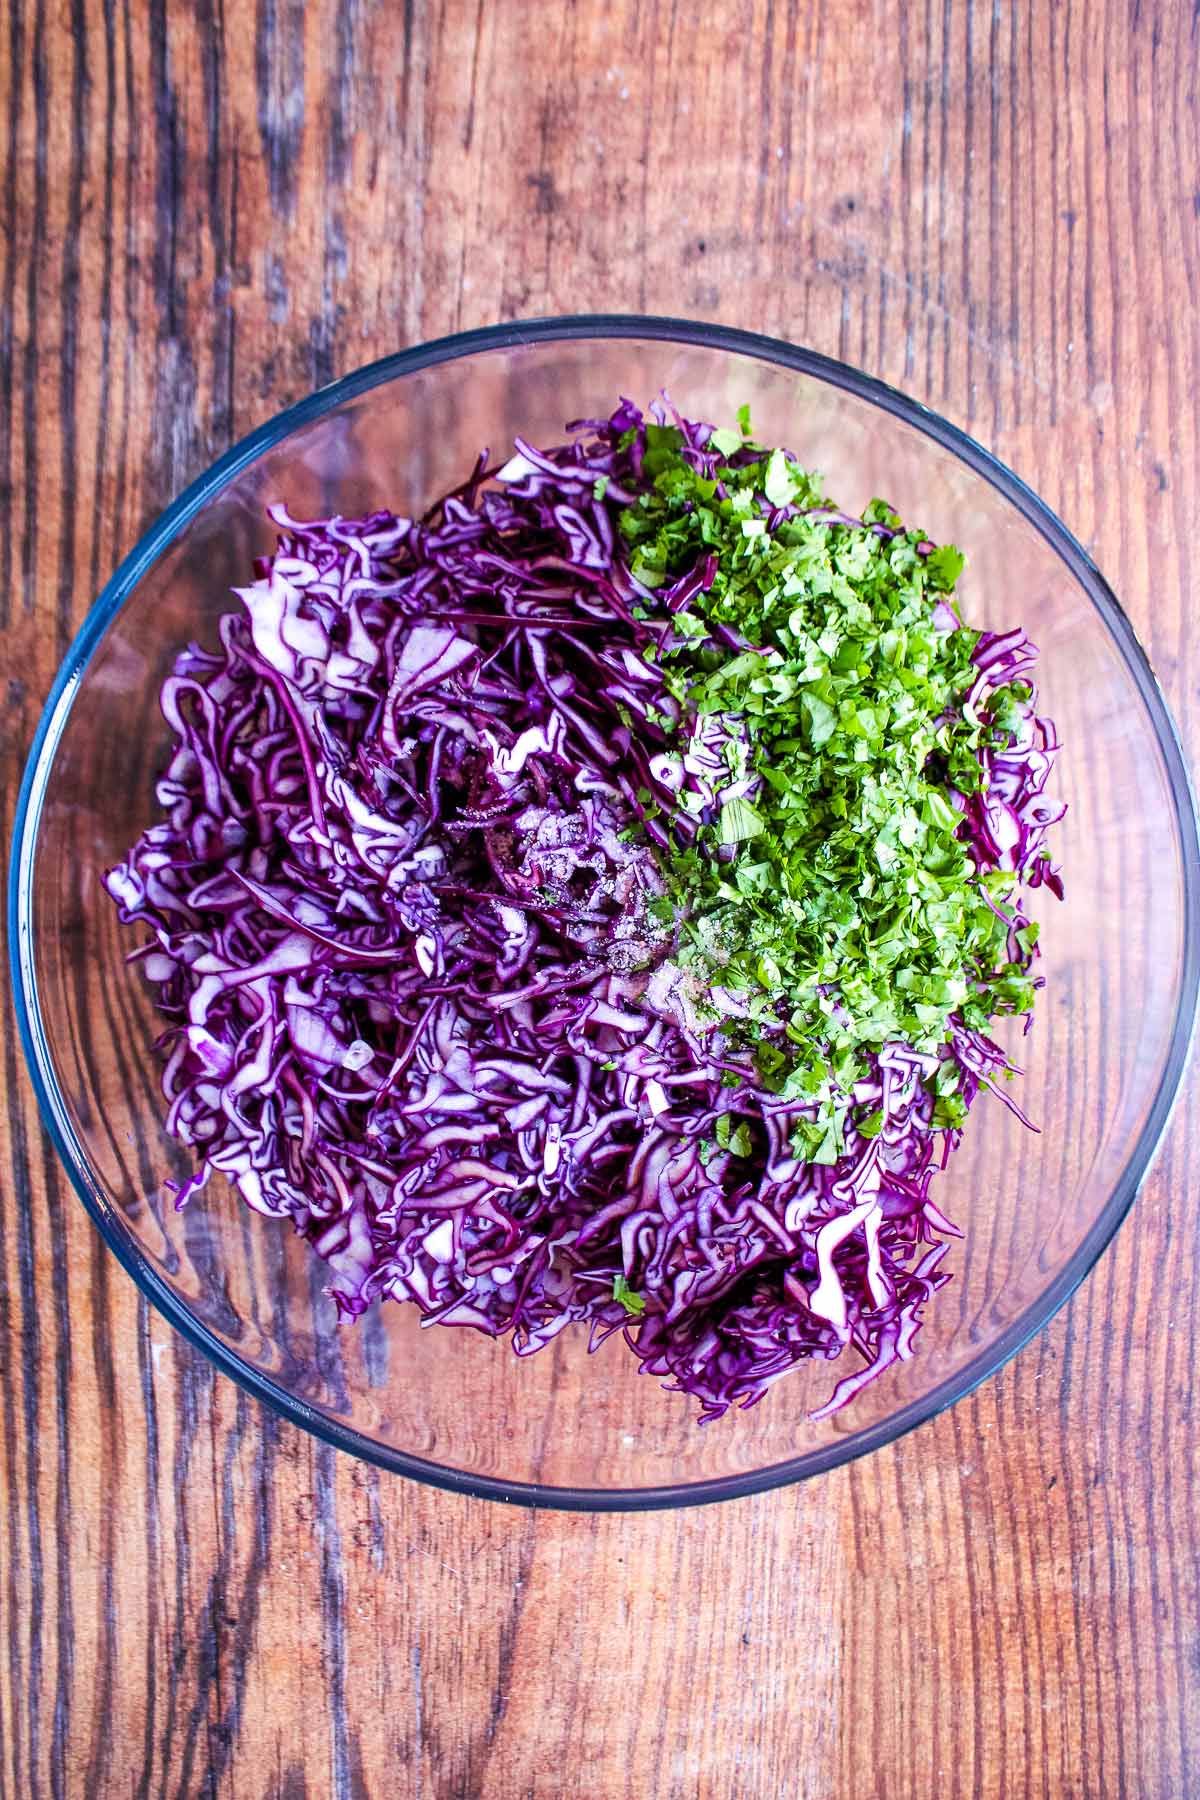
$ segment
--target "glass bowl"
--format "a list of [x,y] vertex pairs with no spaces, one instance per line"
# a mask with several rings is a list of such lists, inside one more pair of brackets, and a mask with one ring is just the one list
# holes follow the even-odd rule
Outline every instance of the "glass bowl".
[[[280,1412],[345,1450],[412,1477],[483,1496],[580,1508],[652,1507],[737,1496],[816,1473],[887,1442],[956,1400],[1003,1364],[1058,1308],[1097,1259],[1135,1195],[1166,1121],[1184,1063],[1197,991],[1197,828],[1181,751],[1148,663],[1113,595],[1071,534],[1022,483],[961,432],[874,380],[814,354],[736,330],[654,319],[599,316],[504,326],[440,341],[375,363],[296,405],[229,452],[161,516],[98,598],[55,683],[38,731],[20,798],[10,879],[10,931],[17,1013],[43,1115],[77,1190],[109,1245],[152,1302],[223,1370]],[[775,1385],[761,1403],[699,1430],[691,1403],[644,1377],[617,1342],[589,1357],[583,1337],[569,1332],[529,1360],[470,1331],[420,1330],[412,1308],[378,1304],[357,1327],[338,1327],[319,1265],[287,1227],[259,1216],[214,1183],[179,1215],[164,1182],[185,1172],[180,1148],[165,1136],[154,1042],[160,1023],[100,877],[155,815],[154,782],[168,747],[156,695],[179,647],[212,639],[233,585],[273,540],[264,507],[282,499],[294,515],[357,514],[382,504],[415,513],[468,472],[481,445],[505,453],[515,433],[554,442],[568,418],[606,413],[621,393],[645,403],[663,385],[684,412],[728,422],[748,402],[759,437],[791,446],[847,508],[881,493],[936,539],[958,542],[969,558],[960,594],[970,623],[1026,626],[1041,649],[1042,696],[1065,745],[1056,782],[1070,809],[1054,848],[1066,871],[1067,902],[1043,905],[1046,989],[1020,1059],[1028,1070],[1021,1097],[1042,1131],[1027,1133],[999,1103],[981,1098],[938,1199],[967,1235],[949,1254],[955,1278],[929,1308],[917,1355],[866,1389],[848,1409],[816,1425],[806,1417],[845,1368],[809,1364]]]

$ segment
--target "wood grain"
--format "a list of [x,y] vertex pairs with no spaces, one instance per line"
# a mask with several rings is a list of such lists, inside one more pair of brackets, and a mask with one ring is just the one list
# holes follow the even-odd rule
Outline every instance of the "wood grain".
[[[1197,22],[1181,0],[1037,4],[879,0],[404,2],[7,0],[0,21],[0,656],[0,820],[9,835],[19,769],[58,659],[107,573],[164,503],[236,437],[315,385],[397,346],[506,315],[609,309],[675,311],[774,331],[879,372],[981,437],[1063,513],[1121,593],[1192,744],[1200,722],[1193,546],[1200,523]],[[662,1797],[1184,1796],[1200,1791],[1200,1470],[1192,1395],[1199,1324],[1195,1080],[1129,1225],[1066,1313],[979,1394],[885,1453],[806,1487],[695,1514],[589,1518],[510,1511],[386,1479],[266,1416],[171,1333],[103,1250],[42,1135],[6,1011],[0,1169],[0,1795],[434,1796],[436,1800]]]

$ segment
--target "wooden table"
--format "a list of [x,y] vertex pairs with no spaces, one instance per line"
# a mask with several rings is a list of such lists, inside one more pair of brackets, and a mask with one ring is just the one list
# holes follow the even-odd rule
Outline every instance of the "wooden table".
[[[398,346],[500,317],[577,310],[663,310],[737,322],[798,340],[882,374],[978,435],[1062,512],[1121,592],[1187,733],[1200,727],[1200,635],[1190,626],[1200,513],[1197,24],[1182,0],[1075,0],[1055,5],[766,0],[261,1],[249,4],[8,0],[4,29],[0,425],[3,824],[10,828],[19,768],[55,666],[105,576],[167,500],[234,439],[316,384]],[[265,1414],[172,1334],[103,1250],[43,1137],[6,1015],[0,1140],[0,1795],[481,1796],[487,1800],[896,1799],[905,1796],[1185,1796],[1200,1793],[1200,1625],[1194,1382],[1200,1231],[1190,1199],[1200,1142],[1194,1082],[1135,1214],[1078,1298],[997,1380],[889,1451],[810,1485],[699,1513],[592,1518],[522,1512],[424,1490],[357,1465]]]

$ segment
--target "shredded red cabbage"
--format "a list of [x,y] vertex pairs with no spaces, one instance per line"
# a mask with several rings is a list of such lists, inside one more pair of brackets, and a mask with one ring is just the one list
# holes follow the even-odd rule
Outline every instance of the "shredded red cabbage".
[[[610,420],[582,422],[566,445],[543,451],[522,441],[496,481],[484,454],[468,479],[418,521],[387,513],[298,523],[277,506],[278,546],[221,624],[219,650],[186,649],[161,695],[177,748],[157,790],[165,815],[105,879],[122,915],[153,934],[139,955],[171,1023],[162,1040],[168,1130],[195,1152],[198,1170],[177,1192],[180,1207],[217,1171],[260,1213],[289,1219],[329,1267],[329,1293],[347,1320],[382,1296],[415,1301],[427,1324],[470,1325],[532,1353],[574,1321],[588,1324],[592,1348],[619,1330],[645,1371],[698,1400],[703,1420],[756,1400],[799,1360],[858,1352],[819,1418],[913,1351],[925,1303],[949,1277],[942,1260],[954,1230],[929,1193],[960,1132],[935,1128],[933,1082],[940,1058],[956,1058],[965,1105],[1011,1067],[995,1042],[962,1026],[936,1056],[888,1043],[847,1114],[844,1154],[832,1165],[799,1161],[792,1139],[805,1108],[766,1090],[746,1057],[697,1019],[654,913],[673,832],[638,799],[650,784],[706,781],[703,758],[680,770],[661,723],[671,716],[614,521],[643,485],[644,417],[626,401]],[[962,836],[980,869],[1010,868],[1062,892],[1041,840],[1064,809],[1044,793],[1058,741],[1031,699],[1020,733],[987,758],[985,785],[962,804]],[[1020,631],[979,638],[977,692],[1029,677],[1035,651]],[[702,562],[657,602],[677,611],[713,574]],[[712,1147],[722,1117],[749,1130],[750,1155]],[[679,420],[693,465],[703,469],[712,428]],[[1018,937],[1027,920],[1013,913],[1010,957],[1027,966]],[[882,1115],[870,1138],[853,1121]]]

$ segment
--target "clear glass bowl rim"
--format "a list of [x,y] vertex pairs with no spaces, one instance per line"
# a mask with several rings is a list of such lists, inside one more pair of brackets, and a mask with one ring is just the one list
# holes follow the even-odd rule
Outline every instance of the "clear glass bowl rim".
[[[105,1241],[149,1301],[223,1372],[265,1404],[330,1444],[393,1472],[451,1491],[526,1505],[586,1511],[659,1509],[743,1497],[821,1473],[890,1443],[964,1397],[1011,1359],[1058,1311],[1102,1255],[1136,1196],[1168,1122],[1187,1061],[1200,983],[1200,841],[1189,773],[1173,719],[1134,630],[1110,587],[1077,539],[1025,483],[969,435],[897,390],[841,362],[777,339],[727,326],[655,316],[596,313],[504,323],[443,337],[375,361],[314,392],[244,437],[176,498],[124,559],[94,603],[59,670],[39,720],[18,797],[8,881],[8,937],[13,995],[21,1041],[44,1123],[74,1187]],[[184,527],[238,472],[299,427],[393,379],[479,352],[579,340],[655,339],[765,360],[833,385],[903,420],[948,450],[995,488],[1042,534],[1095,606],[1125,662],[1150,718],[1167,773],[1179,837],[1184,883],[1182,974],[1170,1047],[1156,1095],[1123,1173],[1072,1259],[1024,1314],[960,1373],[876,1425],[816,1452],[720,1479],[636,1489],[577,1489],[511,1482],[430,1462],[363,1436],[316,1411],[249,1366],[194,1318],[136,1251],[116,1216],[95,1194],[66,1111],[43,1029],[34,972],[31,907],[38,824],[57,745],[83,676],[105,631],[139,581]]]

